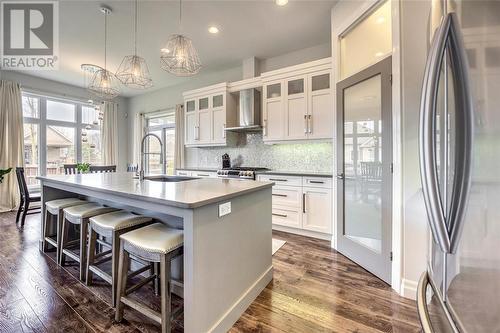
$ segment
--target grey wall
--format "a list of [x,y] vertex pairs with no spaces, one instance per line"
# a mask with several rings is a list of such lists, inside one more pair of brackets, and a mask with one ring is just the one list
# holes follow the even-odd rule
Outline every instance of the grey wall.
[[275,57],[260,60],[260,71],[261,73],[274,70],[307,62],[324,58],[331,57],[331,42],[299,50]]
[[[139,112],[148,112],[170,108],[183,102],[182,92],[191,90],[218,83],[242,80],[242,66],[209,74],[200,74],[191,78],[188,82],[174,86],[162,88],[139,96],[130,97],[128,124],[129,133],[133,133],[134,115]],[[276,57],[260,60],[260,72],[268,71],[319,59],[331,56],[330,42],[316,46],[296,51]],[[279,148],[264,145],[261,139],[255,138],[251,142],[252,147],[242,142],[236,148],[245,158],[245,166],[254,163],[269,163],[273,165],[257,165],[271,167],[277,165],[271,159],[257,161],[251,157],[251,154],[262,155],[267,153],[270,157],[274,154],[279,155]],[[186,153],[186,165],[191,166],[203,165],[202,161],[209,160],[211,166],[216,167],[221,164],[215,161],[216,156],[222,155],[221,151],[228,151],[228,149],[220,148],[187,148]],[[321,154],[317,156],[320,160],[316,165],[321,167],[318,171],[331,172],[332,152],[328,154]],[[314,151],[316,146],[307,144],[296,144],[296,149],[303,151],[310,149]],[[133,151],[132,137],[128,145],[128,159],[132,161]],[[290,161],[282,166],[293,168],[294,162]],[[235,156],[235,151],[231,150]]]
[[[1,79],[13,81],[19,83],[23,87],[29,90],[35,90],[41,94],[45,93],[49,95],[71,98],[82,100],[87,100],[89,96],[88,92],[83,88],[66,84],[33,76],[18,72],[3,70],[5,71],[0,71],[0,77]],[[117,166],[117,168],[120,172],[126,170],[128,137],[126,129],[128,128],[127,116],[128,110],[128,98],[119,97],[114,101],[118,103],[118,147],[119,155]]]

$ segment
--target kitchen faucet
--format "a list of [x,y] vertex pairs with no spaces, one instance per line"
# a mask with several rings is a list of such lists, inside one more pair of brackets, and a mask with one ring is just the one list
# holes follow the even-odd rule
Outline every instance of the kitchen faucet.
[[150,136],[156,137],[158,140],[160,144],[160,164],[163,164],[163,158],[164,160],[163,151],[163,143],[159,136],[155,134],[151,133],[147,133],[149,134],[144,135],[142,139],[141,146],[141,165],[139,173],[139,180],[142,181],[144,180],[144,171],[145,155],[153,154],[149,152],[147,154],[145,151],[145,145],[146,139]]

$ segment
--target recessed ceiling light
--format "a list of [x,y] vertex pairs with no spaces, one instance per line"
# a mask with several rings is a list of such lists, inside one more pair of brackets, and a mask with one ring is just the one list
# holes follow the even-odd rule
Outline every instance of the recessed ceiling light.
[[279,6],[285,6],[288,2],[288,0],[276,0],[276,4]]
[[213,34],[217,34],[219,31],[219,29],[215,26],[210,26],[208,29],[209,33]]

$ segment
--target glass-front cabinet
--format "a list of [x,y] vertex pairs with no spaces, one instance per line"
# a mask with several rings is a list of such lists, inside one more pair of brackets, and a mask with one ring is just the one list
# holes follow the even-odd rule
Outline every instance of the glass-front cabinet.
[[184,93],[185,107],[185,145],[189,147],[208,146],[223,146],[227,144],[226,127],[236,126],[236,105],[235,96],[229,93],[227,83],[223,83],[187,92]]
[[333,98],[331,87],[331,58],[327,58],[262,74],[264,95],[263,108],[263,122],[264,130],[263,137],[265,142],[316,140],[330,140],[333,136],[333,125],[334,121]]

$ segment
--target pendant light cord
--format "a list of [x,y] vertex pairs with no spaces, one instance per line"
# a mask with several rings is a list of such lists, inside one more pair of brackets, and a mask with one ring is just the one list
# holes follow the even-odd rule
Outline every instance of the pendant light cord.
[[104,69],[107,70],[107,13],[105,13],[104,28],[104,52]]
[[138,0],[135,0],[135,14],[134,31],[134,55],[137,56],[137,27],[138,9]]
[[179,0],[179,33],[183,32],[182,31],[182,0]]

